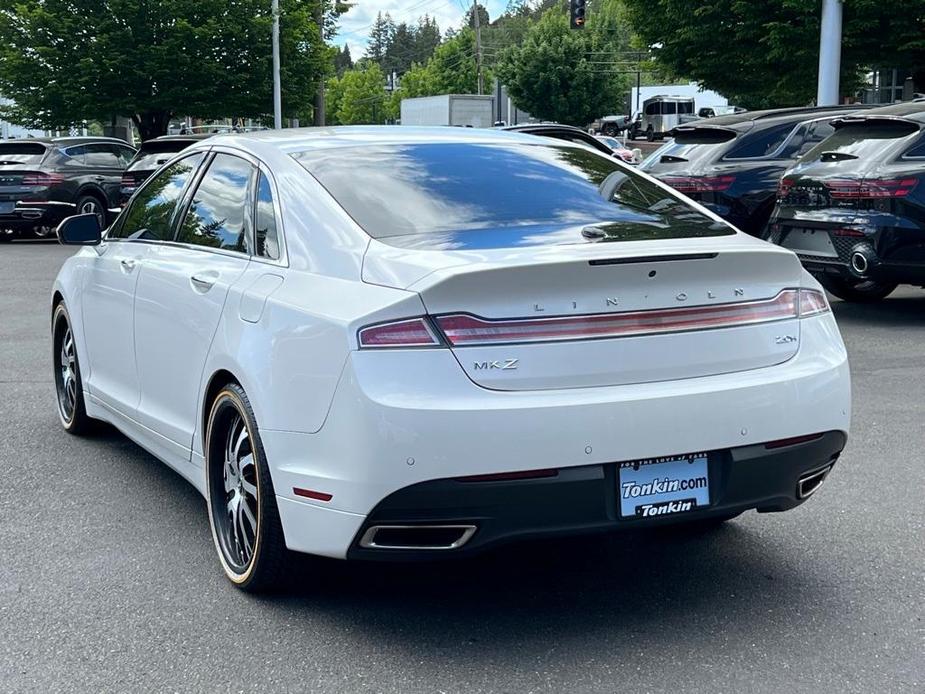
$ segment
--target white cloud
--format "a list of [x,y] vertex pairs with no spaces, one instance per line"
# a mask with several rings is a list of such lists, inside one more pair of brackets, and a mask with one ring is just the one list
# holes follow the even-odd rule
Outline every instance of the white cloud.
[[[462,25],[465,14],[471,5],[471,0],[358,0],[349,12],[339,17],[339,30],[333,41],[336,46],[349,45],[351,55],[355,60],[365,54],[369,31],[379,12],[384,14],[388,12],[396,23],[405,22],[411,24],[416,23],[418,18],[426,14],[435,18],[442,33],[451,28],[457,29]],[[506,6],[506,0],[482,0],[492,19],[502,14]]]

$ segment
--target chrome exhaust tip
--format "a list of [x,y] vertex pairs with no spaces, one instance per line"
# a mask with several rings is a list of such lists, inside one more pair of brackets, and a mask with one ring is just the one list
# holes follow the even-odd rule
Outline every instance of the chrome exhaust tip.
[[850,258],[850,265],[852,270],[859,276],[865,276],[869,269],[869,262],[866,256],[861,251],[855,251]]
[[460,548],[467,543],[476,532],[476,525],[376,525],[368,528],[364,533],[359,543],[360,547],[370,549],[411,550],[451,550]]
[[802,500],[807,498],[814,494],[821,487],[834,465],[831,464],[819,470],[806,474],[799,479],[797,486],[797,498]]

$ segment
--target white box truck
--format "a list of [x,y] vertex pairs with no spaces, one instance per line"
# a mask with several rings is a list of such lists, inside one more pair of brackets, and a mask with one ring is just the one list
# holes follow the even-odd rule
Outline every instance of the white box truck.
[[415,126],[457,126],[487,128],[493,126],[493,97],[488,95],[461,95],[452,94],[433,96],[401,99],[401,124]]

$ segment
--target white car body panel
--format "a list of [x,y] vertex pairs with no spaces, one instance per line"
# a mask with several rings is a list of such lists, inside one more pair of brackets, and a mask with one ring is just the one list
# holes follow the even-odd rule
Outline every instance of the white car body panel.
[[[172,244],[105,241],[100,247],[82,249],[64,265],[55,286],[72,316],[83,372],[87,413],[113,424],[204,491],[203,427],[209,387],[231,373],[249,396],[266,452],[287,544],[293,550],[344,558],[369,512],[387,495],[411,484],[450,477],[586,465],[748,445],[822,431],[849,431],[850,383],[846,353],[831,313],[795,320],[690,333],[549,344],[415,349],[358,349],[357,333],[363,326],[423,315],[467,311],[487,319],[629,311],[771,298],[784,287],[819,288],[792,253],[745,236],[571,245],[478,251],[413,251],[372,240],[288,153],[310,148],[399,137],[390,130],[360,129],[319,130],[300,138],[289,132],[221,136],[193,146],[244,155],[272,177],[285,254],[277,263]],[[719,271],[705,277],[700,261],[589,267],[590,260],[720,252]],[[410,141],[536,139],[511,133],[448,132],[402,128],[399,136]],[[518,370],[475,373],[475,362],[518,358]],[[296,487],[332,494],[329,502],[308,500],[293,493]],[[209,291],[198,291],[190,277],[211,272],[216,281]],[[622,371],[606,365],[619,347]],[[122,270],[122,259],[137,261],[132,273]],[[780,334],[797,338],[777,344]]]

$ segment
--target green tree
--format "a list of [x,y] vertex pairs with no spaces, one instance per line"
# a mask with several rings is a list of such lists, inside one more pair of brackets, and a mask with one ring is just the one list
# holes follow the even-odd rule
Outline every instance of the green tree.
[[[131,116],[144,140],[165,133],[171,116],[188,115],[209,119],[229,116],[259,117],[272,112],[271,41],[270,3],[263,0],[63,0],[22,0],[0,9],[0,92],[15,102],[1,113],[7,119],[30,127],[57,128],[92,119],[108,122],[115,115]],[[302,0],[281,0],[281,54],[284,116],[294,116],[310,107],[315,84],[328,68],[331,56],[312,17],[313,4]]]
[[435,50],[441,43],[441,34],[438,26],[436,20],[427,15],[425,15],[419,19],[414,34],[414,51],[410,62],[425,63],[433,54]]
[[334,68],[335,74],[339,77],[347,70],[352,69],[354,65],[348,44],[338,49],[334,57]]
[[437,47],[427,65],[431,78],[431,86],[435,94],[462,94],[475,93],[477,89],[477,70],[475,56],[475,43],[474,30],[465,28]]
[[379,12],[376,19],[370,29],[369,34],[369,38],[365,57],[378,63],[381,67],[384,61],[395,32],[395,24],[389,13],[385,13]]
[[336,94],[337,109],[334,115],[337,123],[347,125],[381,123],[395,115],[391,113],[391,108],[385,88],[385,76],[378,64],[371,60],[362,60],[355,68],[344,73],[335,88]]
[[546,12],[527,32],[522,42],[503,51],[496,72],[517,105],[540,118],[574,125],[583,126],[606,112],[611,112],[620,101],[621,94],[628,86],[627,77],[607,68],[614,62],[613,49],[606,36],[593,30],[593,25],[583,31],[570,30],[567,16],[558,6]]
[[[624,0],[630,21],[646,45],[652,46],[656,64],[673,73],[687,76],[745,106],[753,108],[803,104],[812,101],[816,91],[821,3],[802,0],[720,0],[692,5],[688,0]],[[925,0],[853,0],[844,3],[841,84],[842,94],[849,94],[856,88],[862,71],[876,66],[905,68],[917,78],[920,89],[925,86]]]
[[[481,3],[476,3],[475,8],[477,9],[479,22],[480,27],[487,27],[490,23],[489,15],[487,10]],[[466,15],[465,25],[471,28],[475,29],[475,15],[471,6]]]

